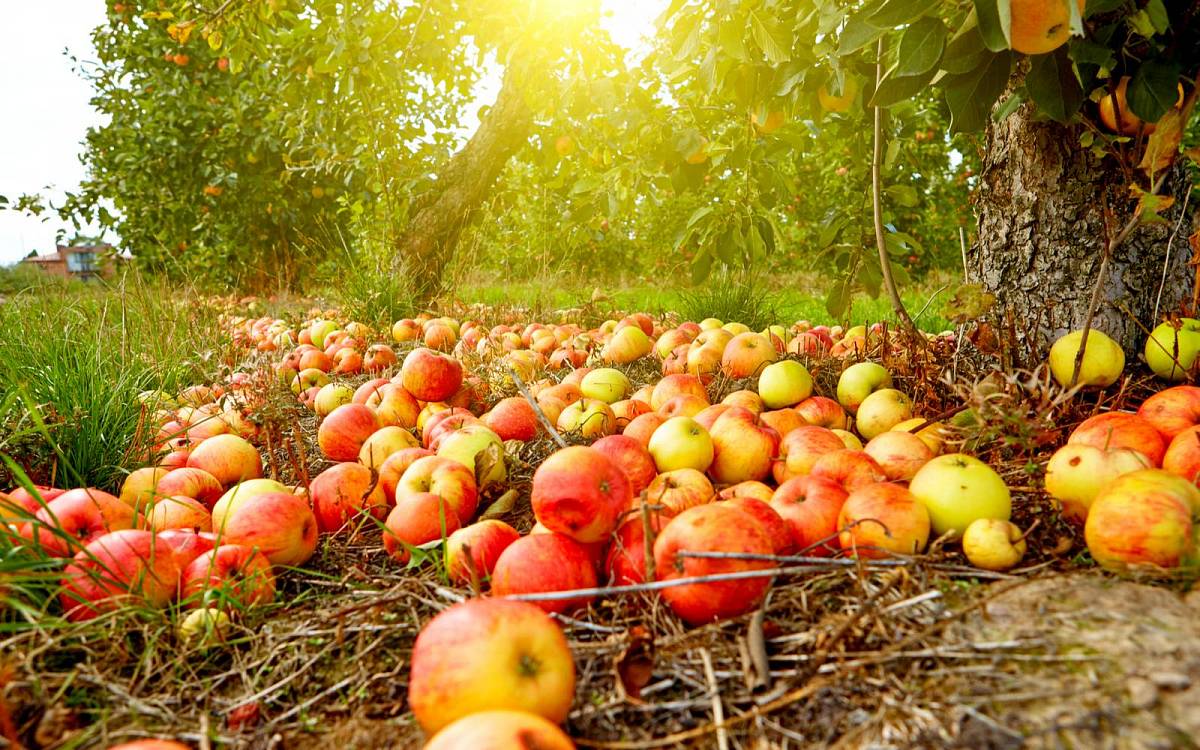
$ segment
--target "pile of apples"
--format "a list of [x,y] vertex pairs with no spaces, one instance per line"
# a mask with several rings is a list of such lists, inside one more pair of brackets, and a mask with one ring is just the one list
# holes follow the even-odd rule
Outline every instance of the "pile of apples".
[[[60,600],[69,619],[88,619],[130,603],[161,608],[180,600],[189,612],[180,629],[186,637],[220,638],[238,611],[274,599],[276,568],[307,563],[321,535],[381,527],[383,549],[400,564],[413,564],[416,549],[444,544],[448,578],[477,596],[451,608],[425,626],[414,649],[409,702],[435,748],[466,747],[477,737],[538,736],[548,748],[572,746],[557,727],[569,709],[575,679],[569,651],[553,618],[585,607],[606,587],[679,581],[653,591],[686,623],[697,625],[743,614],[759,607],[773,581],[768,571],[790,555],[873,557],[920,554],[935,538],[959,539],[971,563],[994,571],[1014,567],[1026,552],[1023,532],[1011,523],[1010,491],[996,471],[972,456],[944,452],[945,427],[914,415],[912,402],[881,364],[861,360],[877,327],[772,326],[760,332],[714,319],[672,326],[639,313],[589,329],[575,324],[498,325],[426,315],[391,326],[392,344],[374,342],[368,326],[318,317],[296,327],[274,318],[229,319],[234,340],[256,354],[221,383],[141,397],[157,431],[151,464],[130,473],[117,497],[95,488],[27,488],[0,495],[2,528],[47,556],[66,558]],[[1091,553],[1107,568],[1146,564],[1169,570],[1193,560],[1200,495],[1191,481],[1200,469],[1200,389],[1181,385],[1148,398],[1137,414],[1103,413],[1082,424],[1048,465],[1047,488],[1067,518],[1083,524]],[[331,465],[300,487],[265,479],[254,411],[288,388],[318,418],[317,445]],[[552,452],[533,473],[530,501],[537,524],[525,535],[499,518],[480,518],[481,500],[507,487],[507,453],[519,442],[565,437],[576,443]],[[1080,372],[1083,385],[1114,382],[1112,348],[1097,337]],[[805,363],[791,354],[840,372],[834,393],[817,393]],[[1078,336],[1051,351],[1051,370],[1061,381]],[[744,386],[712,404],[710,386],[717,377]],[[492,395],[483,371],[507,373],[506,398]],[[484,645],[466,661],[447,658],[473,639]],[[647,372],[639,360],[654,361],[652,382],[634,383],[626,372]],[[953,347],[952,334],[929,338]]]

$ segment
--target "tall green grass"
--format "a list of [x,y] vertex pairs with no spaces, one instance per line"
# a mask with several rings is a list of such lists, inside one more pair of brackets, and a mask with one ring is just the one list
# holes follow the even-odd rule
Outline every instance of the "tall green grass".
[[[215,309],[203,303],[194,293],[129,274],[110,284],[66,285],[28,287],[7,296],[0,313],[0,408],[0,452],[11,456],[34,481],[65,486],[93,486],[112,490],[138,461],[138,440],[146,431],[138,393],[159,388],[173,392],[187,384],[211,378],[219,358],[212,355],[221,347]],[[13,485],[12,472],[0,467],[0,488]]]

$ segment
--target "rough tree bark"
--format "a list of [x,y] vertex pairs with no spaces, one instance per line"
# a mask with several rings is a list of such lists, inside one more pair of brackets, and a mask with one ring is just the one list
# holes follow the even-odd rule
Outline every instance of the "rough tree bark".
[[[1033,337],[1034,352],[1045,352],[1049,342],[1064,332],[1083,327],[1108,233],[1117,234],[1135,209],[1129,190],[1130,180],[1114,157],[1100,159],[1079,145],[1079,128],[1032,120],[1028,104],[1005,118],[989,126],[978,195],[978,237],[968,260],[970,281],[977,281],[996,296],[1005,319],[1013,321],[1019,338]],[[1168,243],[1183,212],[1184,196],[1190,188],[1182,164],[1176,164],[1159,193],[1176,197],[1175,205],[1163,214],[1166,223],[1141,225],[1113,252],[1092,327],[1114,337],[1131,356],[1145,339],[1139,324],[1152,329],[1155,304],[1162,283],[1159,317],[1175,309],[1191,293],[1192,277],[1188,264],[1191,254],[1187,240],[1197,221],[1197,200],[1190,201],[1167,258]],[[1110,213],[1106,230],[1105,205]]]
[[533,115],[524,98],[525,66],[515,63],[508,66],[496,101],[481,121],[478,129],[465,145],[452,156],[445,169],[438,174],[435,188],[418,200],[413,217],[404,234],[396,241],[395,254],[399,266],[410,275],[415,299],[420,304],[426,304],[442,290],[442,270],[452,258],[460,235],[469,222],[472,214],[482,203],[510,157],[524,144],[531,130]]

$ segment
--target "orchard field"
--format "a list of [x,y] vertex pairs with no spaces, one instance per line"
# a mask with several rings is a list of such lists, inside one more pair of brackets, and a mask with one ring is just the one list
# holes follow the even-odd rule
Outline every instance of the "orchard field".
[[1195,747],[1200,735],[1200,273],[1196,175],[1200,5],[1159,0],[660,0],[447,0],[435,2],[132,0],[108,3],[83,74],[105,123],[87,131],[83,187],[55,205],[37,194],[0,198],[0,209],[59,216],[115,249],[94,281],[62,280],[25,265],[0,270],[0,741],[8,748],[142,750],[335,747],[459,749]]

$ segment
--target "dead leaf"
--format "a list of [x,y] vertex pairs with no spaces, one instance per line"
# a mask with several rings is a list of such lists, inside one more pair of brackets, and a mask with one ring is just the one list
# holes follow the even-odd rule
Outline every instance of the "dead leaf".
[[974,346],[980,350],[983,354],[996,354],[999,350],[999,338],[993,326],[985,322],[978,324],[968,331],[967,336]]
[[504,462],[504,452],[499,443],[490,443],[474,456],[474,462],[477,485],[480,492],[484,491],[489,486],[495,483],[494,479],[496,467]]
[[486,509],[480,517],[481,520],[500,517],[510,512],[514,507],[519,494],[515,489],[511,489],[505,492]]
[[628,644],[623,652],[617,657],[614,667],[617,678],[617,685],[626,698],[632,703],[641,703],[641,691],[651,680],[655,663],[654,652],[654,640],[649,631],[643,626],[638,625],[631,628],[627,633]]
[[1157,123],[1154,131],[1148,138],[1144,154],[1139,167],[1152,181],[1154,175],[1170,167],[1179,152],[1185,123],[1183,111],[1172,107]]
[[943,309],[943,315],[959,324],[975,320],[987,313],[996,304],[996,296],[985,290],[981,284],[974,283],[961,285],[956,291],[954,295],[945,305]]

